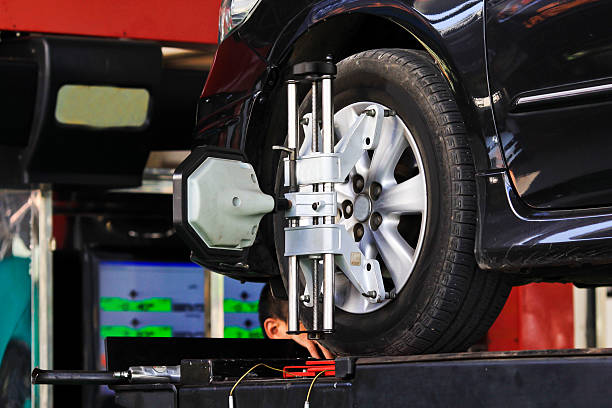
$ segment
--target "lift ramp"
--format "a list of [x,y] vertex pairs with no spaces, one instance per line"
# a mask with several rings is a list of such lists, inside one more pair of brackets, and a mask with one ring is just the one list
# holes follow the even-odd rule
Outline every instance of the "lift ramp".
[[[110,370],[126,373],[132,367],[152,366],[161,371],[165,367],[178,369],[180,376],[149,378],[142,384],[135,375],[132,381],[115,381],[110,387],[116,394],[116,405],[127,408],[186,408],[231,407],[235,408],[292,407],[332,407],[336,408],[377,407],[597,407],[612,405],[612,349],[587,349],[459,353],[384,357],[339,357],[334,360],[319,362],[326,372],[316,377],[316,360],[307,359],[289,341],[271,340],[199,339],[158,339],[143,348],[143,339],[116,339],[108,338],[107,349]],[[34,383],[93,383],[78,380],[78,371],[72,372],[72,382],[53,381],[51,374],[59,372],[34,370]],[[206,355],[210,358],[190,358]],[[309,402],[305,403],[310,389]]]

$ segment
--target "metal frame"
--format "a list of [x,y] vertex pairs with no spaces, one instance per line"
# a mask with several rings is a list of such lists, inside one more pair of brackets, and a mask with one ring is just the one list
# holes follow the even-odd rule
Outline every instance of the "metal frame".
[[[296,181],[298,185],[309,185],[323,182],[336,183],[343,183],[350,172],[362,155],[364,150],[372,150],[377,147],[383,120],[386,114],[384,109],[379,105],[372,105],[367,107],[353,126],[349,135],[341,139],[333,148],[333,152],[313,153],[308,153],[312,145],[307,137],[300,149],[296,165]],[[312,133],[312,113],[304,114],[305,134]],[[284,161],[285,177],[285,186],[290,186],[290,181],[288,176],[290,161],[287,157]]]
[[[287,80],[288,104],[288,148],[282,148],[290,153],[284,161],[284,185],[290,189],[284,197],[293,204],[285,213],[288,223],[285,233],[285,255],[288,259],[288,296],[289,302],[288,333],[300,333],[299,320],[299,299],[306,306],[312,308],[312,328],[307,331],[312,338],[320,338],[321,334],[334,332],[335,273],[337,267],[346,275],[351,283],[372,303],[380,303],[389,295],[385,291],[380,266],[375,259],[367,259],[344,226],[335,224],[338,207],[334,183],[343,182],[366,150],[373,150],[377,145],[386,112],[378,105],[368,106],[353,125],[350,134],[344,137],[336,144],[334,133],[333,78],[336,70],[329,58],[326,62],[302,63],[294,66],[293,72],[296,79]],[[312,103],[310,112],[300,121],[298,113],[297,86],[300,81],[310,83]],[[305,279],[305,293],[298,299],[299,285],[298,264]],[[305,141],[299,146],[299,123],[304,124]],[[323,325],[319,324],[319,298],[322,291],[322,305]],[[321,131],[317,117],[321,105]],[[322,281],[319,273],[322,266]]]
[[[310,225],[298,227],[292,227],[285,229],[285,256],[308,256],[314,254],[328,254],[333,255],[337,266],[347,277],[354,286],[372,303],[378,303],[385,299],[386,295],[379,263],[375,260],[367,259],[344,226],[340,224],[326,224],[322,225]],[[305,295],[310,296],[313,292],[313,284],[307,275]],[[303,267],[302,271],[306,276],[308,269]],[[310,302],[306,302],[309,307]]]

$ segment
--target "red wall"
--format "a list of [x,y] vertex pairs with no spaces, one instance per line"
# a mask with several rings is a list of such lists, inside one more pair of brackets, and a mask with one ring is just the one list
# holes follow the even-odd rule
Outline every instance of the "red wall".
[[118,37],[161,40],[174,42],[217,43],[218,11],[221,0],[121,0],[117,1],[105,0],[0,0],[0,30],[71,34],[93,36]]
[[517,350],[554,349],[574,348],[573,301],[573,290],[571,284],[536,283],[513,288],[509,298],[500,315],[489,331],[487,337],[488,351]]

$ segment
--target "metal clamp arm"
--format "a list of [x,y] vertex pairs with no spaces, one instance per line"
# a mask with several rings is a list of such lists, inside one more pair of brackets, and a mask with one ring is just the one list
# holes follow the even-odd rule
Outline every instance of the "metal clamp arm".
[[[348,135],[340,140],[336,145],[333,153],[308,153],[312,144],[311,138],[307,138],[300,149],[300,158],[296,160],[296,176],[298,185],[308,185],[320,183],[339,183],[343,182],[362,155],[364,151],[376,148],[380,135],[385,112],[379,105],[370,105],[359,117],[352,127]],[[304,134],[310,134],[312,123],[309,114],[305,114]],[[285,186],[289,186],[289,159],[285,159],[284,163],[285,177]]]
[[[366,259],[344,226],[339,224],[320,224],[285,228],[285,256],[305,256],[315,254],[335,254],[336,265],[347,277],[352,284],[373,303],[382,302],[386,296],[380,268],[378,261],[371,259]],[[302,268],[303,272],[309,268]],[[308,285],[309,279],[305,279]],[[311,289],[307,292],[312,293]]]

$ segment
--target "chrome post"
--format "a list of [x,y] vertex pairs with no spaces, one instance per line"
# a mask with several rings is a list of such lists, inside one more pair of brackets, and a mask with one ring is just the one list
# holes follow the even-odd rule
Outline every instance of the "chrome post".
[[[297,95],[297,81],[289,80],[287,84],[288,94],[288,147],[291,151],[289,155],[290,188],[292,192],[297,190],[296,169],[296,161],[298,142],[298,118]],[[288,262],[288,332],[295,332],[299,331],[299,303],[298,294],[299,288],[297,256],[289,256]],[[295,227],[299,222],[292,217],[289,221],[289,227]]]
[[312,144],[311,149],[313,153],[319,151],[318,127],[317,108],[318,91],[317,86],[317,81],[313,79],[311,88],[312,106]]
[[[331,75],[327,75],[322,78],[322,123],[323,153],[333,153],[335,144],[334,131],[334,111],[333,102],[332,79]],[[324,278],[323,283],[323,331],[331,333],[334,329],[334,310],[335,268],[335,260],[333,254],[325,254],[323,261]],[[323,186],[323,191],[334,192],[334,183],[325,183]],[[324,224],[333,224],[336,218],[327,216],[324,220]]]
[[[335,140],[334,135],[334,114],[332,88],[332,81],[337,71],[330,55],[325,62],[305,62],[296,64],[293,68],[294,81],[289,81],[289,97],[289,138],[295,141],[296,145],[289,145],[288,151],[294,152],[295,163],[305,167],[309,162],[320,163],[324,168],[324,172],[309,179],[301,173],[301,186],[312,186],[312,191],[299,191],[295,173],[296,169],[291,167],[291,159],[287,169],[290,173],[288,184],[295,187],[295,194],[289,195],[297,200],[311,196],[320,197],[310,202],[296,204],[301,207],[288,211],[289,225],[297,227],[284,230],[287,241],[297,232],[309,230],[316,231],[325,231],[326,240],[335,236],[331,229],[324,224],[335,224],[336,201],[334,186],[333,167],[338,157],[334,153]],[[310,339],[320,339],[323,333],[330,333],[334,331],[335,254],[329,253],[330,249],[320,243],[307,252],[294,252],[301,244],[291,241],[290,249],[284,251],[290,258],[289,278],[290,322],[296,311],[292,312],[293,300],[298,295],[292,291],[299,286],[292,281],[298,277],[296,256],[308,257],[301,261],[312,262],[312,276],[305,272],[308,291],[312,288],[312,293],[303,299],[308,306],[312,305],[312,328],[308,331]],[[311,128],[305,138],[311,137],[311,152],[306,153],[303,158],[298,158],[298,127],[294,125],[299,123],[294,115],[297,110],[296,91],[298,79],[311,85]],[[305,225],[298,220],[312,219],[312,224]],[[304,204],[312,204],[312,209],[305,210]],[[321,119],[321,132],[319,126],[319,115]],[[332,202],[334,206],[332,211],[329,206]],[[289,331],[295,331],[291,325]]]

